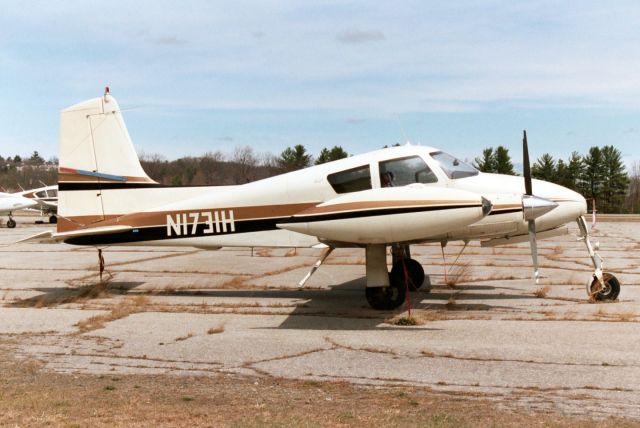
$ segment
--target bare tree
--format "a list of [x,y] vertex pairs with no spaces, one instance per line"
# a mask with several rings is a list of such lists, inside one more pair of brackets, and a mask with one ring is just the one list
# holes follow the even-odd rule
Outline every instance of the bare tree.
[[235,165],[234,166],[233,176],[236,184],[242,184],[254,181],[257,177],[256,168],[258,164],[258,159],[252,147],[248,146],[244,146],[240,147],[236,147],[233,156],[232,161]]
[[628,191],[625,204],[627,212],[634,213],[640,213],[640,161],[636,161],[632,164],[629,176],[629,184]]

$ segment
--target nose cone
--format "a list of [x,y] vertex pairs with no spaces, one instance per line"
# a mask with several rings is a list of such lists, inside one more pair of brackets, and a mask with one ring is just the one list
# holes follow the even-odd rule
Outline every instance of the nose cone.
[[536,191],[536,187],[534,184],[534,194],[557,204],[555,208],[551,209],[547,214],[543,215],[536,219],[536,225],[539,225],[541,230],[552,228],[575,221],[578,217],[586,215],[587,209],[586,199],[580,194],[568,188],[556,184],[541,182],[545,184],[539,186],[540,192]]
[[554,209],[560,205],[557,202],[547,199],[535,196],[527,195],[523,195],[523,202],[522,200],[523,207],[524,219],[528,221],[533,220]]

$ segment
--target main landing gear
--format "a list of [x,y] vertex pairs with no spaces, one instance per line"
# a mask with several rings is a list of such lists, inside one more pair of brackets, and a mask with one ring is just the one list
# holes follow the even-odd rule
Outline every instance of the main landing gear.
[[386,245],[367,245],[366,252],[367,284],[365,295],[370,306],[377,310],[391,310],[397,308],[405,301],[407,290],[414,291],[423,285],[425,278],[424,270],[419,262],[411,258],[409,246],[396,244],[392,245],[392,253],[393,265],[391,271],[387,273],[386,256]]
[[15,228],[16,226],[16,221],[12,218],[11,213],[9,213],[8,220],[6,224],[7,228]]
[[590,241],[590,237],[585,219],[582,216],[577,218],[577,222],[580,233],[580,239],[584,241],[594,266],[594,272],[590,280],[587,285],[587,293],[590,299],[597,301],[613,301],[617,299],[620,292],[620,284],[617,278],[612,274],[608,272],[603,272],[603,262],[597,251],[597,244],[595,249]]

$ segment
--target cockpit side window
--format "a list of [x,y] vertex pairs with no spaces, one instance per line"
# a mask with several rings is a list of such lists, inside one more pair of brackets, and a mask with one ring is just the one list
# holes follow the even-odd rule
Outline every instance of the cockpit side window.
[[336,193],[347,193],[365,190],[372,188],[370,170],[369,165],[365,165],[355,168],[330,174],[326,177]]
[[437,161],[444,173],[451,179],[456,179],[478,175],[480,172],[470,165],[458,159],[447,153],[440,151],[429,153],[433,159]]
[[421,157],[415,156],[402,158],[379,162],[379,169],[381,181],[381,187],[387,187],[402,186],[414,183],[433,183],[437,182],[437,178]]

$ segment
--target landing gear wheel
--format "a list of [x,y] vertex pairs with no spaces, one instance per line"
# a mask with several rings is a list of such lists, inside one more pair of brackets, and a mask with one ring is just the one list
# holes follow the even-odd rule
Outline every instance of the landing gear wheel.
[[406,288],[403,281],[401,282],[395,281],[393,277],[390,276],[391,285],[388,287],[367,287],[365,292],[367,301],[372,308],[378,310],[391,310],[396,308],[402,304],[405,300],[406,294]]
[[597,301],[612,301],[616,300],[619,294],[620,290],[620,284],[616,277],[608,272],[603,272],[603,280],[604,284],[601,290],[600,285],[597,279],[594,277],[590,285],[591,294],[595,299]]
[[57,222],[57,216],[53,215],[52,214],[49,218],[49,223],[52,224],[56,224]]
[[8,228],[15,228],[16,226],[16,221],[10,218],[7,222],[6,224]]
[[402,261],[399,261],[394,264],[391,270],[390,277],[396,279],[394,280],[404,285],[404,267],[406,266],[407,271],[409,278],[409,288],[411,291],[415,291],[421,287],[425,279],[424,269],[420,263],[413,259],[407,258],[409,259],[404,259],[404,266]]

